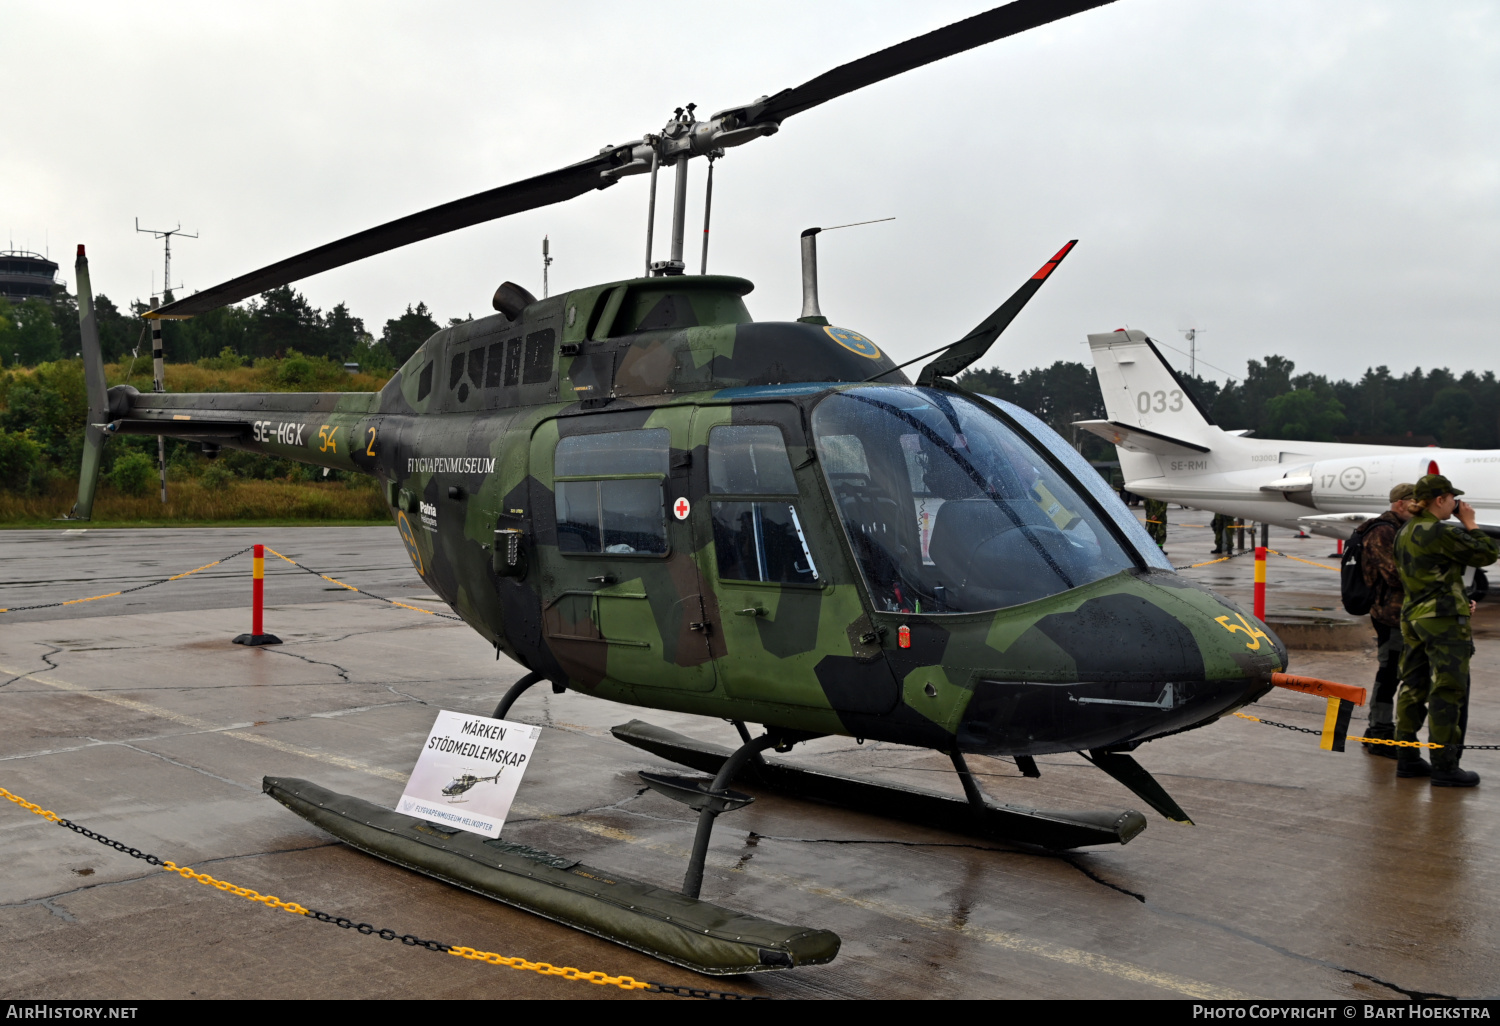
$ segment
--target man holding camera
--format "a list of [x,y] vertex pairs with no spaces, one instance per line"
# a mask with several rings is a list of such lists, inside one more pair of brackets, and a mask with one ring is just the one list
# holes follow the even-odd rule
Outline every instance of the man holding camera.
[[[1401,687],[1396,700],[1396,740],[1414,742],[1425,719],[1433,745],[1431,766],[1415,748],[1402,748],[1397,763],[1398,777],[1430,776],[1432,786],[1469,787],[1479,783],[1479,774],[1459,768],[1463,741],[1462,714],[1466,704],[1470,658],[1473,652],[1470,617],[1473,608],[1461,580],[1466,567],[1485,567],[1500,558],[1500,546],[1477,528],[1474,512],[1444,475],[1428,474],[1415,483],[1413,501],[1414,514],[1395,537],[1395,562],[1405,592],[1400,624],[1405,648],[1401,661]],[[1443,523],[1456,514],[1460,527]]]

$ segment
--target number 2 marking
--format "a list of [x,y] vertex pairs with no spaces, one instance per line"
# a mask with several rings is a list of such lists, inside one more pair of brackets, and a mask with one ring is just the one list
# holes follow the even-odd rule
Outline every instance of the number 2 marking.
[[373,448],[376,440],[376,430],[373,426],[367,429],[369,433],[369,443],[367,447],[367,455],[373,457],[376,455]]

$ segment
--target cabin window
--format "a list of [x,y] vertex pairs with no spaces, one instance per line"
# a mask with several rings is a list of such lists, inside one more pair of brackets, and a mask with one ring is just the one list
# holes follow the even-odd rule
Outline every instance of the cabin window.
[[[818,576],[793,501],[712,501],[711,518],[720,579],[788,583],[817,583]],[[796,484],[780,430],[772,425],[722,425],[711,429],[708,454],[709,490],[715,495],[796,495]]]
[[417,401],[419,402],[423,400],[431,393],[433,376],[433,364],[430,360],[425,365],[420,373],[418,382]]
[[523,338],[517,337],[506,341],[506,354],[504,370],[504,386],[514,386],[519,384],[524,342]]
[[502,373],[504,344],[500,342],[495,342],[488,347],[486,374],[483,387],[490,388],[498,387],[501,383]]
[[814,410],[811,423],[821,467],[875,606],[882,610],[931,613],[984,611],[1033,601],[1133,568],[1136,564],[1101,520],[1100,513],[1034,442],[989,410],[960,396],[909,387],[868,387],[830,395]]
[[522,384],[534,384],[547,382],[552,378],[555,332],[551,327],[525,336],[525,360],[522,380]]
[[451,359],[450,367],[449,390],[451,391],[457,388],[463,376],[465,358],[463,353],[454,353]]
[[797,489],[780,429],[773,425],[720,425],[710,431],[708,460],[710,492],[733,494],[796,494]]
[[481,346],[476,346],[468,352],[468,379],[475,387],[479,387],[484,378],[485,349]]
[[558,550],[564,554],[661,555],[667,552],[666,518],[664,487],[670,448],[670,432],[662,428],[574,436],[562,439],[556,449],[554,467]]
[[728,580],[815,584],[818,580],[818,572],[810,554],[795,504],[783,501],[713,501],[711,505],[712,523],[719,577]]

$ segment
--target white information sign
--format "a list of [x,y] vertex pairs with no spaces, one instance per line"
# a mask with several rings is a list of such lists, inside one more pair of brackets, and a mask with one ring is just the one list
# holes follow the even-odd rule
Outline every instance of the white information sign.
[[541,727],[444,710],[440,711],[408,781],[396,811],[451,828],[462,829],[490,837],[498,837],[540,733]]

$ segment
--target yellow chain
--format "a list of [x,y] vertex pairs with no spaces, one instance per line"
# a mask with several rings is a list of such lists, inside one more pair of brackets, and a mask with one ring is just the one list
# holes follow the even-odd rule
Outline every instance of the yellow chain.
[[1272,549],[1266,549],[1269,553],[1317,567],[1338,572],[1341,568],[1331,566],[1288,554]]
[[308,915],[310,910],[299,904],[294,902],[285,902],[274,896],[263,895],[251,889],[237,886],[203,873],[199,873],[187,867],[181,867],[170,861],[164,861],[161,867],[163,871],[177,873],[183,877],[194,879],[203,884],[274,908],[281,908],[298,915]]
[[[626,976],[612,976],[601,971],[585,972],[573,967],[560,967],[544,962],[532,962],[520,957],[509,957],[468,947],[450,946],[447,953],[467,959],[560,977],[566,980],[616,986],[626,990],[649,989],[653,984]],[[270,907],[283,909],[294,914],[308,916],[312,911],[296,902],[286,902],[274,896],[264,895],[252,889],[241,887],[169,861],[163,861],[160,868],[166,872],[176,873],[186,879],[193,879],[205,885]],[[59,822],[62,817],[0,787],[0,796],[54,823]]]
[[54,812],[44,809],[39,806],[29,802],[3,788],[0,788],[0,795],[12,802],[54,823],[59,822],[61,817]]
[[650,988],[651,984],[626,976],[611,976],[602,972],[584,972],[572,967],[559,967],[546,963],[535,963],[522,958],[502,956],[496,953],[480,951],[472,948],[455,946],[449,948],[448,953],[459,957],[517,969],[533,971],[543,975],[558,976],[569,980],[593,983],[599,985],[612,985],[629,990]]

